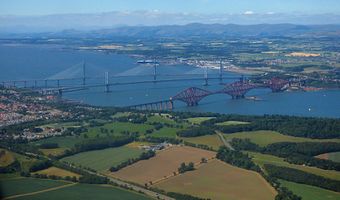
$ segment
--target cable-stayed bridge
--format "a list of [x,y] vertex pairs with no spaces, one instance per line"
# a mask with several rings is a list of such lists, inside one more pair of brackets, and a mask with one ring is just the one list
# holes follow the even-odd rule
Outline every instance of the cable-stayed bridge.
[[[2,84],[5,87],[15,87],[30,88],[45,94],[58,95],[60,96],[65,93],[83,90],[87,90],[91,88],[103,88],[103,91],[110,92],[112,87],[116,87],[126,85],[151,84],[162,83],[179,82],[202,81],[202,85],[208,85],[210,80],[217,80],[224,87],[216,91],[210,91],[195,87],[190,87],[167,99],[154,102],[130,106],[128,108],[147,110],[168,110],[174,108],[174,101],[180,101],[185,102],[187,106],[195,106],[205,97],[215,94],[225,94],[229,95],[234,99],[244,98],[246,93],[251,90],[257,88],[269,88],[274,92],[279,92],[284,90],[289,83],[288,81],[276,78],[266,80],[261,83],[253,83],[247,80],[242,76],[224,76],[224,68],[221,61],[218,73],[209,73],[208,68],[201,68],[183,73],[161,73],[158,69],[158,65],[156,62],[153,66],[143,67],[136,67],[123,72],[110,75],[109,72],[94,66],[96,72],[88,72],[91,64],[83,62],[73,66],[45,79],[25,80],[15,80],[3,81]],[[234,81],[225,85],[224,80]]]

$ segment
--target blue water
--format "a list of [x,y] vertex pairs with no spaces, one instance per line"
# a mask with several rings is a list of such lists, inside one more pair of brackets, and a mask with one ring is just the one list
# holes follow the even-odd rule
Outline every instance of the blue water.
[[[37,79],[56,78],[64,78],[81,77],[82,73],[82,64],[85,59],[86,63],[86,70],[87,76],[96,77],[98,78],[86,81],[93,83],[104,83],[104,72],[109,71],[110,75],[141,75],[152,74],[154,68],[150,67],[137,65],[135,59],[126,55],[106,54],[102,52],[98,52],[67,50],[56,46],[47,46],[49,47],[23,45],[11,46],[0,45],[0,81],[7,80]],[[182,102],[175,102],[175,109],[185,111],[210,112],[248,114],[262,115],[263,114],[280,114],[304,116],[333,117],[340,118],[340,90],[334,90],[311,92],[294,92],[272,93],[267,89],[251,90],[247,95],[256,96],[262,99],[262,101],[254,101],[243,99],[237,100],[233,100],[227,95],[222,94],[209,96],[202,100],[198,107],[186,107]],[[65,94],[65,98],[76,100],[94,105],[109,106],[126,106],[168,99],[184,89],[194,86],[213,91],[223,88],[217,81],[213,81],[209,82],[209,86],[203,86],[203,81],[195,81],[139,84],[139,85],[112,86],[109,93],[105,93],[102,87]],[[204,74],[201,69],[183,65],[181,66],[162,66],[158,66],[158,73],[163,74],[181,74],[200,73]],[[151,80],[151,77],[110,78],[110,82],[126,82],[138,80]],[[73,81],[65,82],[61,84],[75,85],[80,84]],[[230,73],[223,74],[229,77],[239,77],[239,75]],[[162,79],[169,78],[165,76],[157,77]],[[218,73],[213,70],[208,73]],[[224,80],[227,82],[233,81],[231,80]],[[52,85],[56,83],[48,83]]]

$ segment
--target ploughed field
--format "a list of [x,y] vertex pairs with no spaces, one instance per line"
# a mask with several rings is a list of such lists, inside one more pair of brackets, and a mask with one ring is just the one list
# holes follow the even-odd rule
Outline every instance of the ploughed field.
[[140,184],[150,183],[150,181],[153,183],[158,181],[164,177],[171,176],[178,171],[180,164],[184,162],[187,163],[191,162],[195,163],[199,163],[202,158],[210,159],[214,157],[216,153],[214,152],[191,147],[185,146],[174,146],[167,149],[157,152],[156,156],[149,159],[140,161],[132,165],[126,167],[109,175],[123,180],[126,180]]
[[202,164],[197,170],[191,171],[178,176],[172,177],[153,186],[155,187],[170,192],[175,192],[217,200],[233,199],[234,200],[273,200],[277,192],[265,181],[261,175],[255,172],[235,167],[215,159],[205,164]]

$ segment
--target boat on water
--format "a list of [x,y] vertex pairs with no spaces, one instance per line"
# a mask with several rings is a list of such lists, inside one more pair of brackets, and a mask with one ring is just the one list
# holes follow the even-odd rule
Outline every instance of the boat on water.
[[248,96],[250,97],[245,97],[245,99],[250,100],[257,101],[261,101],[264,100],[260,98],[255,96]]
[[139,60],[138,59],[137,64],[157,64],[157,62],[153,60]]

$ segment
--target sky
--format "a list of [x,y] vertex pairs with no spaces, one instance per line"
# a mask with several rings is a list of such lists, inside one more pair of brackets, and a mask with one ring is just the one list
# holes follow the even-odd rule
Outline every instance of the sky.
[[0,0],[0,15],[44,15],[55,14],[78,13],[97,13],[115,11],[133,11],[142,10],[163,12],[170,13],[199,13],[206,14],[229,13],[233,14],[250,13],[289,13],[318,14],[332,13],[333,14],[340,14],[340,0]]

